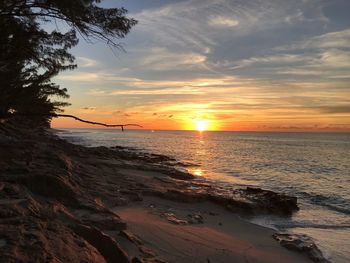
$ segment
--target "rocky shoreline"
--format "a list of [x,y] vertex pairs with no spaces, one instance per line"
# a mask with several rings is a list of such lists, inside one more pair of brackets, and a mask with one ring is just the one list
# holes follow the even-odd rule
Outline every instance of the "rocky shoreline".
[[[223,221],[219,216],[227,212],[213,212],[209,209],[223,209],[230,214],[260,214],[265,213],[289,216],[298,209],[296,198],[279,193],[252,187],[227,189],[208,183],[195,180],[193,175],[175,168],[180,165],[187,166],[163,155],[138,153],[119,147],[102,147],[88,148],[70,143],[57,137],[48,129],[31,129],[26,126],[19,127],[8,124],[0,124],[0,262],[180,262],[164,253],[154,245],[146,246],[148,240],[143,240],[128,228],[129,224],[136,229],[141,222],[128,221],[118,215],[119,210],[127,219],[132,212],[146,217],[150,214],[160,217],[159,226],[165,221],[169,224],[186,226],[197,235],[202,234],[201,229],[195,226],[204,224],[210,231],[215,230],[214,237],[219,230],[205,223],[213,216]],[[277,233],[273,237],[269,234],[272,244],[277,243],[274,238],[283,246],[289,248],[291,252],[281,247],[273,250],[287,257],[301,257],[304,261],[327,262],[312,240],[301,237],[290,236]],[[186,209],[192,209],[190,214],[179,216],[171,210],[164,212],[155,211],[148,203],[151,198],[158,208],[166,202],[176,202],[182,204],[176,210],[179,214]],[[195,209],[204,203],[209,203],[215,206],[200,213]],[[217,255],[211,262],[227,262],[223,255]],[[127,214],[125,209],[137,206]],[[249,223],[244,223],[245,228],[249,228]],[[182,230],[174,227],[175,233]]]

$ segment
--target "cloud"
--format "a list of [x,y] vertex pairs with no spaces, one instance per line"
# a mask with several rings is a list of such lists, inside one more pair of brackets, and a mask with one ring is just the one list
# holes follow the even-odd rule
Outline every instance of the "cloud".
[[342,113],[346,114],[350,114],[350,104],[346,104],[348,105],[327,106],[323,106],[316,108],[321,112],[325,113],[338,114],[342,114]]
[[260,128],[264,130],[284,130],[289,131],[291,130],[308,131],[312,130],[317,131],[347,131],[350,129],[350,125],[348,124],[310,124],[308,125],[259,125],[258,128]]
[[77,62],[79,67],[93,67],[97,65],[97,61],[90,58],[82,57],[77,57]]
[[107,92],[105,90],[97,89],[92,89],[88,91],[87,94],[93,96],[102,96],[107,95]]
[[132,77],[120,76],[117,75],[121,73],[117,71],[113,73],[108,71],[109,70],[99,70],[101,71],[97,71],[94,73],[81,71],[77,71],[72,73],[70,72],[66,72],[59,75],[59,76],[55,78],[59,80],[69,81],[98,82],[96,81],[103,82],[121,82],[125,83],[130,82],[136,82],[141,81],[141,79]]
[[85,108],[81,108],[84,110],[96,110],[96,107],[83,107]]
[[[322,10],[324,3],[314,3],[302,0],[292,1],[272,1],[210,0],[187,0],[171,2],[155,8],[146,9],[131,15],[140,21],[134,32],[139,36],[140,45],[132,60],[133,70],[146,72],[150,74],[155,71],[177,71],[179,74],[189,70],[197,74],[211,74],[220,73],[229,74],[223,69],[215,66],[223,62],[222,58],[232,66],[226,70],[232,70],[232,67],[243,68],[246,64],[259,62],[250,61],[245,48],[261,42],[262,50],[266,44],[276,42],[276,35],[280,35],[277,41],[290,41],[293,31],[302,30],[296,27],[298,22],[304,22],[297,27],[305,27],[315,23],[327,23],[327,19],[323,16]],[[274,62],[283,63],[296,62],[291,60],[295,57],[300,63],[307,58],[299,58],[297,54],[271,54],[259,56],[260,47],[256,44],[252,53],[256,55],[252,58],[276,56]],[[221,30],[213,30],[213,27],[235,28],[234,34],[223,34]],[[258,63],[272,63],[274,61],[261,61]],[[288,32],[288,28],[293,28],[292,32]],[[147,38],[147,42],[141,40]],[[238,60],[242,64],[236,64]]]
[[321,65],[325,67],[334,68],[345,68],[349,70],[350,72],[350,51],[345,51],[337,49],[331,49],[321,53],[320,62]]
[[61,80],[70,81],[95,81],[99,78],[97,74],[95,73],[90,73],[80,72],[82,73],[77,72],[75,73],[62,74],[57,77],[57,79]]
[[191,52],[174,52],[170,51],[165,48],[152,48],[147,55],[140,59],[138,63],[140,67],[146,67],[149,69],[162,71],[176,69],[180,67],[192,68],[202,64],[206,61],[206,56],[202,54]]
[[144,33],[151,36],[152,42],[160,44],[170,47],[176,47],[177,50],[182,49],[187,51],[189,50],[204,53],[208,52],[215,41],[211,38],[201,32],[201,19],[197,20],[198,18],[199,11],[211,5],[208,1],[205,0],[201,1],[196,1],[195,6],[193,1],[186,1],[176,2],[157,8],[144,10],[138,13],[132,14],[139,22],[138,27],[134,30],[138,30],[141,34]]
[[234,27],[238,25],[239,23],[239,21],[229,17],[221,16],[214,16],[210,18],[209,17],[208,23],[210,26],[217,27]]
[[313,53],[304,59],[303,64],[295,65],[288,65],[283,68],[275,68],[276,74],[281,74],[303,76],[308,76],[320,78],[337,79],[345,79],[350,77],[348,73],[350,70],[350,51],[346,51],[337,49],[329,49],[327,50]]
[[78,112],[83,113],[91,113],[96,112],[97,108],[98,107],[84,107],[78,110],[80,111]]
[[170,88],[164,89],[144,89],[126,90],[122,90],[102,91],[100,90],[96,92],[96,90],[92,90],[87,93],[90,95],[101,95],[105,96],[116,95],[153,95],[151,96],[158,95],[186,95],[203,94],[203,92],[197,89],[192,88],[188,87],[189,88],[183,87],[185,88],[168,89]]
[[276,51],[288,51],[297,50],[314,49],[318,49],[341,48],[349,48],[350,38],[350,29],[345,29],[345,30],[329,32],[318,36],[314,36],[308,39],[300,41],[284,46],[275,48]]
[[97,96],[112,96],[121,95],[132,96],[136,95],[143,96],[177,95],[191,96],[197,95],[216,94],[220,94],[228,92],[228,87],[236,90],[243,85],[245,86],[252,81],[248,79],[240,79],[233,77],[217,77],[213,78],[197,78],[186,80],[146,80],[136,79],[136,81],[132,81],[132,79],[119,80],[117,85],[121,87],[117,89],[115,87],[106,89],[102,88],[93,88],[87,91],[86,95]]
[[306,61],[310,59],[310,57],[302,56],[304,55],[288,54],[278,54],[280,55],[275,55],[260,57],[252,57],[248,59],[245,59],[232,63],[231,68],[234,69],[242,68],[254,65],[260,65],[264,66],[273,65],[279,65],[283,64],[288,66],[292,64],[305,62]]
[[[348,78],[350,69],[350,50],[344,50],[332,48],[333,49],[327,49],[315,50],[306,54],[274,54],[269,56],[255,57],[232,62],[228,62],[213,64],[214,67],[225,67],[236,71],[239,70],[244,73],[248,72],[247,69],[252,70],[252,75],[260,75],[260,77],[270,79],[276,79],[276,74],[282,76],[312,77],[315,78],[344,79]],[[245,69],[245,72],[241,71]]]

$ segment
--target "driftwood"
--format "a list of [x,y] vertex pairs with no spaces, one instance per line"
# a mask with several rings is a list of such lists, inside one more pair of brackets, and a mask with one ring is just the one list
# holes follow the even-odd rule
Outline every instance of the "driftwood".
[[103,126],[106,127],[120,127],[124,132],[124,127],[131,126],[143,128],[141,125],[135,124],[108,124],[97,122],[90,121],[84,120],[73,115],[59,114],[53,114],[49,116],[56,117],[63,117],[72,118],[78,121],[90,124]]

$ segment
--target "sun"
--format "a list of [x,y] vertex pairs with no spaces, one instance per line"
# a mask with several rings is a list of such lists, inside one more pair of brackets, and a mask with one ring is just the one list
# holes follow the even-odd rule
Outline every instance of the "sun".
[[207,130],[208,128],[208,122],[205,120],[195,120],[195,128],[196,130],[201,132]]

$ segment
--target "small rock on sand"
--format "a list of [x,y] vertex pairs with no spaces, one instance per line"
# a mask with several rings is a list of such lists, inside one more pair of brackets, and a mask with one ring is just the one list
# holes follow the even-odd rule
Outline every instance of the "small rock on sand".
[[170,222],[174,224],[180,225],[184,225],[188,224],[188,222],[184,220],[177,218],[175,214],[171,213],[166,213],[164,214],[166,218],[169,222]]
[[189,224],[203,224],[203,217],[199,214],[189,214],[188,217],[189,218],[188,221]]

